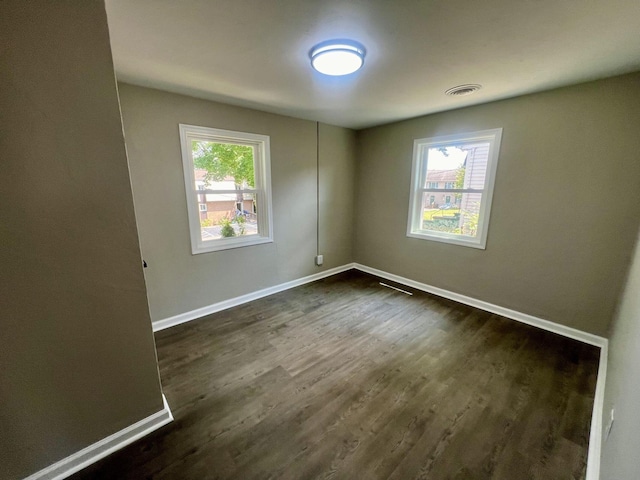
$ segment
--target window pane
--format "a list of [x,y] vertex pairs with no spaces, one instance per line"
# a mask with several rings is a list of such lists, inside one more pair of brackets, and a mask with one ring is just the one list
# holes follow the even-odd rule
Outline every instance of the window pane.
[[423,193],[422,204],[422,230],[476,237],[477,233],[479,215],[482,198],[482,193],[444,193],[431,191]]
[[[215,194],[207,194],[206,198],[212,198],[212,201],[207,201],[207,211],[200,211],[201,238],[203,242],[233,237],[258,235],[255,194],[241,193],[237,195]],[[220,200],[222,198],[227,200]]]
[[[254,146],[199,140],[192,140],[192,152],[196,183],[196,188],[203,183],[209,188],[218,182],[223,182],[239,189],[244,188],[253,188],[255,184],[254,163]],[[224,187],[212,187],[219,189]]]
[[228,191],[224,193],[197,194],[200,206],[200,219],[202,242],[211,241],[226,238],[253,235],[257,235],[257,217],[254,199],[254,194],[243,193],[239,190],[255,187],[254,160],[254,146],[198,140],[193,140],[192,145],[195,184],[196,190],[209,190]]
[[473,188],[484,189],[489,149],[490,144],[485,142],[470,143],[427,149],[427,169],[423,188],[436,189]]

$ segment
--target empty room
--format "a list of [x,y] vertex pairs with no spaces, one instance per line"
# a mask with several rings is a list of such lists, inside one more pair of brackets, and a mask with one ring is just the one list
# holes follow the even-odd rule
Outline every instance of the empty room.
[[1,242],[0,361],[0,480],[105,479],[276,479],[637,480],[640,476],[640,382],[640,3],[636,0],[343,1],[171,0],[6,0],[0,3],[0,234]]

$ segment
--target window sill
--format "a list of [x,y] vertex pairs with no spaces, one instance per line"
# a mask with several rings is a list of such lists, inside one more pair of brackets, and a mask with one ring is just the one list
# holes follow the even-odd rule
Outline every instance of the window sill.
[[233,238],[216,240],[206,243],[200,243],[197,245],[192,245],[192,254],[194,255],[239,248],[268,243],[273,243],[273,238],[269,237],[263,237],[255,236],[251,238]]
[[417,239],[434,241],[439,242],[485,250],[486,248],[486,242],[482,242],[480,239],[472,238],[473,237],[455,236],[439,235],[432,233],[408,232],[407,237],[415,238]]

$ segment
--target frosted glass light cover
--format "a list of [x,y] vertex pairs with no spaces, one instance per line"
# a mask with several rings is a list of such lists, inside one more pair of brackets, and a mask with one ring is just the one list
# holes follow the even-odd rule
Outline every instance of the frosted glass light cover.
[[327,75],[338,76],[351,74],[361,68],[364,62],[365,49],[360,44],[350,41],[331,41],[321,43],[313,48],[310,55],[313,68],[319,72]]

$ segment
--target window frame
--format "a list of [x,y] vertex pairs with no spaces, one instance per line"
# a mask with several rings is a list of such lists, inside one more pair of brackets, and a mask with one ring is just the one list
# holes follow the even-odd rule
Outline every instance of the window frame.
[[[188,218],[192,254],[194,255],[273,242],[273,231],[270,158],[270,137],[265,135],[184,124],[179,124],[180,139]],[[255,194],[257,209],[257,235],[229,237],[206,241],[202,241],[199,204],[199,195],[218,194],[227,190],[202,190],[197,188],[196,184],[191,142],[194,140],[254,146],[254,188],[243,189],[239,192]]]
[[[423,138],[414,140],[411,180],[411,185],[407,227],[407,237],[440,242],[481,249],[486,249],[491,207],[493,196],[502,135],[502,128],[493,129],[457,134]],[[478,219],[477,236],[473,236],[433,231],[422,229],[422,203],[423,193],[430,192],[435,189],[421,186],[426,184],[428,149],[467,143],[479,141],[489,143],[485,184],[483,189],[436,189],[440,192],[449,193],[453,196],[457,193],[482,193],[482,199]]]

